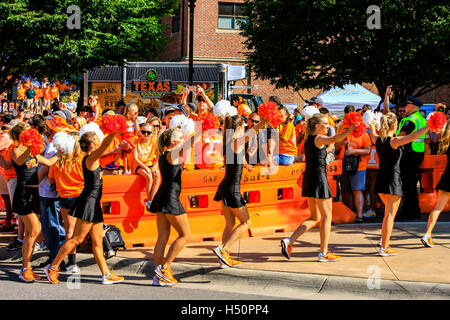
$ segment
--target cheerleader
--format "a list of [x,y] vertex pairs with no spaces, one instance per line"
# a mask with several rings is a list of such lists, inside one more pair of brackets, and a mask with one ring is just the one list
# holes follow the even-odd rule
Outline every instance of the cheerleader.
[[19,141],[19,144],[12,150],[11,157],[13,165],[17,175],[17,184],[13,198],[13,211],[20,216],[24,225],[24,238],[22,248],[22,268],[19,275],[20,279],[25,282],[34,282],[35,279],[40,279],[41,277],[32,271],[31,262],[36,240],[41,230],[41,226],[38,215],[40,211],[39,192],[38,167],[39,164],[50,166],[56,162],[57,156],[47,159],[40,155],[31,156],[31,147],[25,147],[20,140],[20,136],[25,130],[31,128],[28,124],[21,122],[12,128],[10,132],[11,138],[15,141]]
[[[224,152],[225,170],[225,175],[218,188],[214,198],[215,201],[220,201],[226,224],[222,236],[222,244],[214,249],[213,251],[221,262],[221,268],[234,267],[240,266],[242,262],[231,258],[229,250],[233,243],[237,241],[251,226],[251,222],[246,204],[240,192],[240,184],[244,165],[251,172],[252,166],[248,165],[244,160],[245,145],[258,131],[266,125],[269,121],[265,119],[261,121],[245,134],[244,119],[238,115],[231,116],[227,115],[224,122],[223,148]],[[234,228],[236,218],[241,222],[238,226]]]
[[[84,187],[84,181],[82,163],[84,156],[79,144],[79,132],[73,131],[68,134],[63,133],[63,135],[59,134],[55,135],[53,142],[61,152],[60,157],[56,163],[50,169],[48,175],[50,184],[56,184],[56,190],[60,199],[59,201],[60,211],[63,218],[65,233],[65,237],[66,241],[72,238],[77,219],[67,213],[74,207],[77,197],[79,197]],[[68,264],[64,265],[67,271],[75,273],[79,273],[79,268],[76,262],[76,247],[68,254]],[[62,145],[61,140],[65,140],[66,145],[63,150],[60,146]]]
[[103,250],[103,215],[101,207],[102,187],[103,183],[102,176],[102,169],[99,160],[105,151],[112,142],[118,132],[109,135],[103,139],[103,135],[98,126],[89,128],[89,130],[86,125],[84,133],[82,129],[80,141],[79,142],[81,150],[85,153],[82,163],[82,167],[84,182],[84,187],[80,195],[75,202],[68,214],[77,219],[74,229],[72,238],[66,241],[61,247],[56,257],[51,264],[44,267],[44,271],[50,283],[56,284],[59,283],[58,277],[59,265],[63,260],[77,245],[81,244],[85,237],[89,234],[92,241],[92,250],[96,261],[102,274],[102,284],[108,285],[121,282],[125,279],[110,272],[105,260]]
[[[180,201],[182,167],[180,158],[186,148],[192,148],[196,139],[202,135],[196,134],[186,141],[184,141],[182,131],[176,127],[163,131],[159,136],[158,141],[159,166],[161,177],[161,184],[151,204],[149,211],[157,215],[157,224],[158,236],[154,251],[154,255],[155,275],[153,279],[153,285],[158,286],[172,286],[178,282],[174,277],[170,266],[171,264],[190,238],[191,234],[190,228],[186,212]],[[165,257],[164,256],[165,249],[170,235],[171,225],[178,233],[178,237],[171,245]]]
[[398,252],[389,246],[390,237],[392,232],[395,216],[398,210],[403,194],[400,175],[400,162],[402,155],[402,149],[400,147],[413,141],[419,138],[429,130],[429,126],[426,126],[408,135],[399,137],[393,137],[397,130],[397,119],[394,113],[389,112],[381,117],[381,126],[379,136],[376,132],[373,121],[370,125],[370,133],[375,141],[376,149],[379,159],[379,168],[376,181],[375,192],[377,192],[385,205],[385,210],[382,228],[381,246],[379,250],[379,255],[384,257],[398,255]]
[[420,239],[424,246],[429,247],[434,247],[434,243],[431,234],[440,214],[444,209],[447,203],[450,198],[450,150],[449,146],[450,142],[450,121],[447,121],[446,127],[445,129],[439,145],[438,154],[447,154],[447,164],[445,170],[440,179],[435,189],[438,191],[438,196],[436,204],[434,209],[429,215],[426,231],[425,235]]
[[331,232],[332,212],[332,194],[327,180],[326,169],[327,145],[342,141],[351,134],[355,127],[348,128],[347,130],[332,137],[327,136],[329,125],[328,116],[324,114],[314,114],[308,121],[305,130],[305,141],[304,148],[306,160],[306,165],[302,183],[302,196],[307,197],[309,208],[311,213],[311,217],[302,223],[293,233],[290,238],[281,239],[282,254],[288,259],[290,259],[293,245],[296,239],[319,223],[321,222],[320,227],[320,251],[318,258],[318,262],[335,262],[341,260],[341,256],[335,255],[328,250],[329,237]]

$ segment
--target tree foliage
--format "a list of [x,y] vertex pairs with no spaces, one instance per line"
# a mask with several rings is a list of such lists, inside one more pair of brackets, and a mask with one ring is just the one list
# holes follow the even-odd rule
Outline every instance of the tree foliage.
[[[387,85],[393,85],[400,97],[414,94],[420,96],[436,87],[450,83],[449,43],[450,25],[448,1],[381,0],[377,2],[370,0],[347,0],[343,1],[327,0],[316,1],[298,0],[246,0],[246,14],[249,18],[247,23],[243,25],[241,34],[246,38],[245,42],[247,63],[258,78],[268,79],[279,88],[308,89],[328,88],[332,86],[341,86],[348,83],[374,83],[382,96]],[[380,7],[381,21],[381,29],[369,29],[366,22],[374,12],[367,13],[367,8],[375,3]]]
[[[164,47],[165,39],[162,35],[163,26],[160,21],[162,17],[171,15],[178,2],[177,0],[6,0],[0,2],[0,92],[4,91],[21,74],[56,77],[69,75],[73,73],[81,73],[92,68],[108,65],[122,65],[124,59],[137,60],[158,54]],[[69,29],[66,22],[74,13],[66,9],[72,5],[78,6],[81,11],[80,18],[81,24],[79,29]]]

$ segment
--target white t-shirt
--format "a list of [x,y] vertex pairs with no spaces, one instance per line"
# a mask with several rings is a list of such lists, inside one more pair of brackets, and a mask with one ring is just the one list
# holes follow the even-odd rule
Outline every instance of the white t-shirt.
[[77,107],[77,104],[74,102],[68,102],[65,104],[67,109],[73,113],[74,113]]

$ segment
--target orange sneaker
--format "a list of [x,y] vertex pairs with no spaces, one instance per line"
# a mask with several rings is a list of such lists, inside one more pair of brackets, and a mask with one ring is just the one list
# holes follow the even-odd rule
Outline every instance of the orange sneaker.
[[232,260],[229,256],[228,252],[225,250],[220,246],[217,246],[213,251],[222,262],[226,265],[230,267],[234,266],[233,265]]
[[35,281],[35,279],[31,270],[31,268],[26,268],[25,270],[21,270],[19,274],[19,279],[20,279],[25,282],[30,283]]
[[158,265],[156,269],[155,270],[156,275],[160,278],[164,280],[174,284],[178,283],[178,281],[174,278],[170,267],[166,269],[163,269],[161,265]]
[[394,256],[398,255],[398,252],[390,247],[389,245],[386,249],[381,247],[379,250],[379,255],[385,257],[390,256]]
[[[230,255],[230,253],[227,249],[227,253],[230,258],[231,264],[232,264],[231,267],[237,267],[241,266],[242,265],[242,261],[237,260],[233,259]],[[220,259],[220,264],[219,268],[224,269],[229,268],[230,266],[229,267],[226,263],[225,265]]]
[[53,284],[58,284],[59,282],[58,278],[59,274],[58,271],[59,271],[59,267],[58,270],[57,270],[53,269],[50,264],[43,268],[43,270],[49,282]]
[[431,236],[427,237],[426,238],[425,236],[421,238],[421,242],[422,242],[424,246],[429,247],[434,247],[435,245],[433,241]]
[[35,280],[40,280],[43,278],[41,276],[37,274],[31,269],[30,269],[32,273]]
[[325,255],[321,253],[319,253],[319,256],[318,261],[321,262],[336,262],[342,260],[342,257],[337,255],[335,255],[329,251]]
[[106,285],[119,283],[123,281],[124,279],[124,277],[118,276],[114,274],[112,272],[107,276],[102,275],[102,284]]
[[281,252],[288,260],[290,259],[292,250],[294,246],[291,244],[290,243],[290,239],[288,238],[284,238],[286,239],[281,240]]

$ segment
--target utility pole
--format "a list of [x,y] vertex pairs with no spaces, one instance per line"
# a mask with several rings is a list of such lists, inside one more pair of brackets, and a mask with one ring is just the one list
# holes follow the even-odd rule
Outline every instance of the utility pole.
[[[194,16],[195,4],[196,0],[189,0],[189,15],[190,13],[189,20],[189,80],[188,78],[189,85],[193,85],[193,76],[194,72],[193,61],[193,52],[194,30]],[[192,94],[190,94],[189,97],[189,102],[192,102]]]

